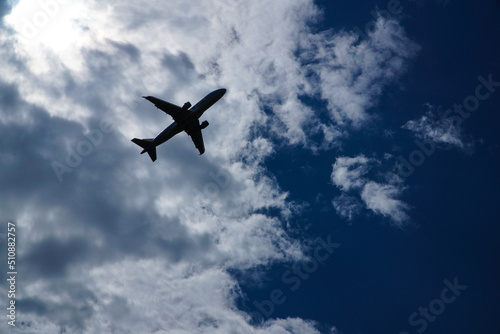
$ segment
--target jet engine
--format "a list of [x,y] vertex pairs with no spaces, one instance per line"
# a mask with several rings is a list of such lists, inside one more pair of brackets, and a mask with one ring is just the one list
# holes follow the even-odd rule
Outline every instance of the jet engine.
[[183,111],[187,111],[191,106],[191,103],[190,102],[186,102],[183,106],[182,109]]
[[202,129],[206,128],[209,124],[209,122],[205,120],[206,121],[203,121],[200,125],[200,129]]

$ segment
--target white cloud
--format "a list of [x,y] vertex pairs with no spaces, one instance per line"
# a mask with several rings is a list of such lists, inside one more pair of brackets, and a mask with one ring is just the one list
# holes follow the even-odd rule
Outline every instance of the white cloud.
[[353,188],[359,188],[363,186],[366,182],[364,176],[367,172],[369,168],[369,164],[371,161],[363,155],[352,158],[346,157],[338,157],[335,162],[333,166],[333,170],[331,176],[332,182],[343,191],[347,191]]
[[331,176],[332,183],[341,190],[342,194],[335,198],[332,203],[338,214],[350,220],[360,212],[361,204],[355,196],[349,194],[355,193],[364,204],[366,208],[376,213],[390,218],[393,224],[397,226],[402,226],[409,218],[405,211],[409,211],[409,206],[399,199],[404,189],[400,178],[392,172],[386,172],[383,176],[383,181],[377,183],[371,179],[376,176],[369,175],[369,173],[375,166],[380,166],[383,162],[374,158],[366,158],[363,154],[353,158],[347,157],[338,157],[333,165]]
[[332,121],[340,126],[349,126],[360,127],[367,124],[371,117],[368,111],[376,102],[384,87],[394,80],[405,71],[408,61],[418,52],[419,47],[408,39],[397,21],[380,18],[376,22],[376,27],[374,31],[369,33],[368,38],[364,40],[354,33],[347,31],[336,32],[330,31],[315,35],[303,40],[303,56],[307,63],[307,69],[318,78],[315,87],[323,100],[327,101],[327,107]]
[[377,213],[390,218],[399,226],[408,219],[408,215],[404,212],[409,209],[406,204],[400,200],[395,198],[401,195],[402,190],[394,185],[390,184],[381,184],[371,181],[366,183],[361,193],[361,197],[366,204],[367,208]]
[[467,152],[471,152],[473,149],[473,142],[465,137],[461,125],[464,119],[460,116],[452,113],[444,113],[438,108],[431,105],[426,105],[427,112],[418,119],[409,121],[401,127],[411,131],[419,138],[436,144],[443,148],[451,148],[453,147],[461,149]]

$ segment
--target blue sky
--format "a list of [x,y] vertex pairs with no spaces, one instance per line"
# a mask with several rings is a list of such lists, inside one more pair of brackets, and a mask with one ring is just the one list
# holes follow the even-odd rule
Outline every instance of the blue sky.
[[[1,1],[0,64],[1,190],[0,209],[2,257],[7,258],[6,230],[9,220],[17,225],[16,327],[0,322],[1,333],[367,333],[499,333],[499,220],[498,197],[500,71],[498,22],[500,2],[467,3],[450,0],[360,1],[356,2],[293,0],[280,2],[231,0],[184,2],[139,1],[134,3],[82,1]],[[184,133],[158,148],[158,161],[151,163],[129,139],[155,136],[172,121],[140,96],[150,94],[180,105],[189,100],[193,104],[219,86],[229,89],[225,97],[203,116],[211,123],[204,131],[206,153],[201,157]],[[0,285],[0,300],[7,306],[8,286]]]

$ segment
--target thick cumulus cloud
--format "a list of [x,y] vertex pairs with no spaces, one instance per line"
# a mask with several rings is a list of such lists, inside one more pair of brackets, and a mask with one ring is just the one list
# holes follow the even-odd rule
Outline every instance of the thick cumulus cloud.
[[[241,294],[237,283],[227,269],[242,269],[303,258],[301,241],[289,238],[282,224],[293,208],[274,179],[268,176],[261,162],[276,150],[276,142],[318,149],[336,146],[351,126],[360,127],[370,119],[368,111],[383,88],[403,72],[407,61],[417,51],[396,21],[378,18],[376,28],[365,40],[351,32],[312,33],[310,26],[321,17],[312,0],[278,2],[198,1],[195,5],[185,2],[136,1],[132,2],[60,1],[34,2],[20,0],[9,10],[0,2],[6,28],[0,32],[2,77],[0,81],[1,181],[0,207],[2,221],[13,220],[18,224],[21,289],[18,296],[20,329],[43,333],[231,332],[252,333],[317,332],[314,322],[301,319],[273,319],[255,326],[248,315],[235,307]],[[133,137],[152,137],[161,131],[171,120],[139,96],[158,95],[174,103],[195,102],[214,88],[228,87],[226,97],[207,113],[211,125],[204,132],[207,152],[200,158],[188,137],[182,134],[158,149],[159,160],[152,164],[129,139]],[[382,184],[379,190],[370,188],[359,196],[371,210],[395,218],[395,193]],[[366,170],[349,170],[349,163],[334,179],[342,189],[362,191],[358,180]],[[316,110],[303,102],[305,96],[327,104],[326,111]],[[346,214],[356,213],[356,201],[342,200],[348,206]],[[359,158],[357,162],[362,167],[372,160]],[[320,141],[310,135],[322,134]]]
[[[394,172],[390,171],[378,175],[373,173],[374,168],[383,165],[384,161],[374,158],[368,158],[363,155],[352,157],[338,157],[332,167],[331,181],[342,193],[332,201],[332,203],[338,214],[350,220],[362,209],[363,205],[372,212],[390,218],[392,223],[396,226],[401,227],[408,219],[407,211],[409,210],[409,206],[400,199],[405,188],[400,177],[397,176]],[[373,181],[374,177],[378,181]]]

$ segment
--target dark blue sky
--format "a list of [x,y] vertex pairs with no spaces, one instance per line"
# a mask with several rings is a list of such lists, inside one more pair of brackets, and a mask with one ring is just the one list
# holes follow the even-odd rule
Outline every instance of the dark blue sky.
[[[340,193],[329,181],[333,163],[337,155],[353,156],[362,153],[369,156],[390,153],[406,157],[417,148],[412,134],[400,126],[425,113],[426,102],[446,109],[472,95],[480,82],[476,77],[492,75],[495,81],[500,82],[500,31],[498,24],[500,17],[500,4],[497,0],[478,3],[451,1],[445,4],[428,1],[416,2],[402,1],[403,10],[401,23],[410,38],[422,47],[405,75],[396,83],[386,88],[376,108],[380,116],[377,126],[395,131],[390,139],[375,131],[361,131],[352,135],[341,152],[323,152],[316,154],[294,148],[284,149],[268,160],[267,165],[283,189],[290,192],[291,200],[310,203],[300,217],[294,218],[292,225],[300,226],[313,238],[331,235],[333,240],[341,245],[326,263],[313,272],[295,292],[280,277],[288,268],[276,265],[269,274],[269,280],[263,288],[247,287],[246,309],[257,311],[253,301],[269,300],[271,291],[279,289],[285,292],[286,302],[276,306],[272,317],[294,316],[312,319],[324,324],[334,324],[341,333],[416,333],[420,330],[431,333],[500,333],[500,295],[500,269],[498,262],[500,255],[500,210],[498,205],[500,136],[500,87],[462,124],[463,132],[475,142],[472,154],[456,149],[437,148],[405,181],[407,188],[402,198],[410,205],[410,223],[403,229],[393,227],[385,217],[363,214],[349,221],[337,215],[329,201]],[[363,26],[372,19],[369,12],[375,8],[387,9],[387,1],[361,1],[353,2],[317,1],[325,11],[325,21],[321,23],[321,29],[349,30]],[[453,282],[455,276],[467,289],[425,328],[420,315],[415,318],[416,326],[409,323],[409,316],[439,297],[445,286],[444,279]]]

